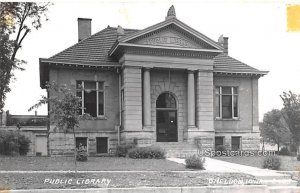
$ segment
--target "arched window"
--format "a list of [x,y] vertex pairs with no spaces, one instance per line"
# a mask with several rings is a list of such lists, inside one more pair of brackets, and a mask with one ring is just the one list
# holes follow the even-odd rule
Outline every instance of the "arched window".
[[176,101],[174,97],[169,93],[164,93],[160,95],[159,96],[156,102],[156,108],[174,108],[172,109],[176,108]]

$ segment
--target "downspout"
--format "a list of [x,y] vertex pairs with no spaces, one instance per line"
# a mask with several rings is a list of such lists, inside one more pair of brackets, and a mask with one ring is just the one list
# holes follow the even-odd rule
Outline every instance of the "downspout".
[[120,129],[122,122],[122,111],[121,107],[122,109],[121,104],[122,106],[121,101],[122,103],[121,98],[121,88],[122,90],[121,85],[121,71],[120,73],[119,69],[117,69],[119,81],[119,124],[117,128],[118,140],[118,145],[120,145]]

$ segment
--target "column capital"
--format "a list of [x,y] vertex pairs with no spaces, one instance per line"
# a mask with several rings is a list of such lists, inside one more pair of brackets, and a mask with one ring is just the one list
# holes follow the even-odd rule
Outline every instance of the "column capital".
[[187,69],[187,72],[190,74],[194,73],[196,71],[189,69]]
[[143,70],[145,71],[149,71],[153,68],[149,67],[143,67]]
[[197,72],[213,72],[213,69],[209,70],[211,69],[204,70],[198,69]]

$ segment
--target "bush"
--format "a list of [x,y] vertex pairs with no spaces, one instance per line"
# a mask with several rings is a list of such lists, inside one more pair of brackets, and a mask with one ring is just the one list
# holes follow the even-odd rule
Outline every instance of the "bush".
[[78,148],[76,148],[76,160],[79,161],[87,161],[87,158],[88,156],[86,147],[84,146],[80,143]]
[[280,168],[281,163],[281,159],[277,157],[272,156],[270,157],[266,157],[264,160],[263,164],[263,168],[271,169],[276,170]]
[[29,145],[31,142],[28,138],[23,135],[18,131],[2,131],[4,130],[0,131],[0,154],[5,155],[13,156],[18,155],[25,155],[28,153],[29,149]]
[[290,153],[287,147],[282,147],[278,153],[278,155],[289,155]]
[[186,168],[193,169],[206,169],[204,168],[205,158],[201,158],[203,157],[196,155],[192,155],[185,159],[186,167]]
[[18,139],[20,147],[19,145],[19,154],[22,155],[26,155],[28,153],[29,149],[29,145],[31,142],[29,139],[22,135],[20,135]]
[[130,158],[137,159],[163,159],[165,158],[165,154],[164,150],[157,146],[152,146],[148,147],[138,147],[131,149],[128,151],[128,155]]
[[300,154],[297,155],[297,160],[300,161]]
[[225,146],[223,145],[219,145],[217,146],[215,152],[216,150],[215,155],[218,156],[226,156],[227,154],[227,150]]
[[134,144],[127,144],[123,145],[118,145],[116,149],[116,156],[119,157],[126,157],[128,153],[128,149],[129,150],[136,147],[136,145]]

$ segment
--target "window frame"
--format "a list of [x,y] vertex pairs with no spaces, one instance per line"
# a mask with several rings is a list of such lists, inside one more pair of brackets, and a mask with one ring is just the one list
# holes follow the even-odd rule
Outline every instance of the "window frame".
[[[96,154],[100,155],[101,154],[108,154],[109,152],[109,137],[96,137]],[[98,153],[98,139],[100,139],[101,138],[106,138],[106,144],[107,142],[106,148],[107,146],[106,153]]]
[[[226,145],[225,144],[225,136],[215,136],[215,150],[217,148],[216,139],[217,138],[221,138],[222,140],[222,146]],[[219,146],[219,145],[218,144],[218,146]]]
[[[231,136],[231,150],[233,151],[237,151],[242,150],[242,137],[240,136]],[[235,145],[237,144],[233,144],[233,138],[238,138],[239,140],[239,148],[236,150],[233,149],[233,145]]]
[[77,149],[79,147],[79,143],[77,148],[77,140],[84,139],[86,140],[86,152],[89,153],[88,149],[89,149],[88,137],[76,137],[75,139],[76,147]]
[[[218,111],[219,116],[216,116],[216,119],[219,120],[238,120],[239,118],[239,87],[237,86],[216,86],[215,88],[218,92],[219,93],[215,93],[216,97],[216,100],[219,100],[219,104]],[[223,96],[231,96],[231,118],[223,118],[223,108],[222,110],[223,104],[223,99],[222,101]],[[229,94],[223,94],[223,88],[227,88],[225,87],[229,87],[231,91],[231,93]],[[235,95],[237,98],[237,106],[236,111],[237,116],[235,116],[235,105],[234,101]],[[234,94],[234,90],[235,88],[237,92],[235,93]],[[216,106],[216,103],[215,104]]]
[[[95,117],[99,117],[101,118],[105,117],[105,86],[104,81],[99,81],[81,80],[77,80],[76,83],[76,92],[81,92],[81,97],[82,101],[81,106],[81,114],[83,115],[85,113],[84,110],[85,109],[84,104],[84,94],[85,88],[84,86],[85,82],[92,82],[96,83],[96,90],[95,88],[96,94],[96,112],[97,116]],[[99,94],[100,92],[103,93],[103,115],[99,115]],[[102,90],[99,89],[99,84],[100,82],[103,86]],[[80,82],[81,84],[81,88],[77,88],[77,84],[78,86]]]

